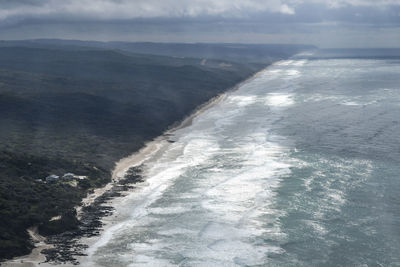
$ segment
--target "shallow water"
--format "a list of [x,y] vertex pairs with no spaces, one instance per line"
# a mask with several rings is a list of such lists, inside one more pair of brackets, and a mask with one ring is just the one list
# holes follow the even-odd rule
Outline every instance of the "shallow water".
[[266,69],[255,78],[245,83],[236,91],[228,94],[226,99],[198,116],[191,126],[177,131],[173,138],[177,142],[171,143],[162,156],[146,164],[146,182],[140,185],[137,190],[123,199],[116,209],[115,225],[107,229],[90,249],[84,266],[336,266],[400,266],[400,181],[399,177],[400,165],[400,62],[387,60],[358,60],[354,59],[316,60],[293,59],[278,63]]

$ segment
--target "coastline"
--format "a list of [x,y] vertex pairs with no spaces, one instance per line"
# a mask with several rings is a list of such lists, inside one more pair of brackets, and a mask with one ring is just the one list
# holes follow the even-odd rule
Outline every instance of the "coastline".
[[[94,203],[96,199],[102,196],[121,180],[124,179],[125,175],[130,168],[140,166],[155,157],[158,153],[162,153],[165,148],[169,145],[170,137],[178,130],[190,126],[195,118],[200,114],[224,100],[229,93],[236,90],[245,83],[254,79],[268,67],[279,62],[279,60],[263,68],[256,72],[248,78],[242,81],[220,94],[212,98],[206,102],[200,105],[190,114],[180,121],[173,124],[161,135],[150,141],[146,142],[144,146],[138,151],[127,157],[121,159],[116,163],[112,172],[111,181],[102,187],[94,189],[92,193],[90,193],[82,200],[81,205],[75,207],[78,220],[82,219],[83,208],[89,206]],[[50,266],[55,266],[50,262],[45,262],[46,258],[41,252],[46,249],[54,247],[46,242],[46,238],[39,235],[41,238],[37,242],[30,232],[32,238],[36,243],[34,248],[31,253],[24,256],[17,257],[0,263],[0,266],[9,267],[27,267]],[[112,216],[100,218],[103,225],[99,231],[103,231],[113,225],[113,221]],[[79,243],[90,246],[94,243],[98,236],[92,237],[81,237]],[[122,195],[107,201],[102,204],[110,204],[114,207],[118,201],[125,195],[132,190],[128,190]],[[62,263],[63,266],[76,266],[71,264]],[[82,259],[86,256],[81,256],[77,259]]]
[[76,207],[78,218],[80,218],[83,207],[92,204],[96,198],[100,196],[109,189],[116,183],[123,179],[127,171],[132,167],[138,167],[150,159],[166,145],[168,144],[169,137],[172,136],[175,131],[185,128],[191,125],[194,119],[200,114],[224,100],[229,93],[236,90],[238,88],[243,84],[255,79],[264,69],[269,67],[271,65],[268,65],[248,78],[239,83],[225,92],[218,95],[212,98],[206,102],[200,105],[190,114],[182,120],[173,124],[161,135],[150,141],[146,142],[144,146],[139,151],[135,152],[129,156],[121,159],[117,162],[115,164],[112,174],[111,182],[100,188],[96,188],[93,193],[87,195],[82,201],[82,205]]
[[77,215],[78,219],[80,219],[82,215],[82,209],[86,206],[90,205],[99,197],[112,188],[113,185],[124,179],[127,172],[131,167],[137,167],[143,164],[150,159],[167,145],[170,136],[172,136],[175,131],[190,126],[195,118],[204,111],[221,102],[226,97],[226,92],[213,98],[201,105],[190,115],[185,118],[180,122],[174,124],[165,132],[163,134],[148,142],[138,151],[127,157],[123,158],[116,162],[112,174],[111,182],[107,184],[103,187],[94,189],[93,193],[88,194],[82,201],[82,205],[76,207]]
[[[273,64],[271,64],[253,74],[253,75],[230,88],[223,93],[219,94],[203,104],[199,106],[189,115],[181,121],[171,125],[169,129],[161,135],[153,140],[146,143],[142,149],[128,157],[122,159],[116,163],[116,166],[113,171],[113,176],[116,180],[114,182],[118,181],[123,178],[128,169],[132,167],[136,167],[140,166],[148,161],[156,159],[170,144],[170,137],[172,137],[176,131],[190,126],[196,117],[207,110],[218,104],[226,98],[228,94],[236,90],[244,84],[256,78],[267,68]],[[106,216],[101,219],[102,223],[101,232],[114,226],[116,223],[113,216]],[[88,249],[95,244],[99,237],[98,235],[93,237],[82,237],[79,243],[88,246]],[[120,197],[117,197],[105,202],[105,204],[115,207],[122,201],[124,194]],[[81,256],[76,258],[82,263],[87,256]],[[132,190],[128,190],[125,195],[134,191]]]

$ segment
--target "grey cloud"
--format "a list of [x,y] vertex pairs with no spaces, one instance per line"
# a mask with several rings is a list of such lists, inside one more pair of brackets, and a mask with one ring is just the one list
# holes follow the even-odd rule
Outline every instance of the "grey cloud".
[[4,39],[57,38],[104,40],[218,42],[228,41],[233,42],[295,42],[309,43],[326,46],[333,43],[332,38],[340,45],[356,44],[360,45],[375,36],[380,40],[370,40],[369,45],[394,46],[400,42],[400,0],[199,0],[18,0],[0,0],[0,35]]
[[336,21],[353,21],[366,22],[370,20],[385,21],[383,20],[399,21],[399,12],[400,2],[396,0],[269,0],[136,0],[132,1],[122,0],[46,0],[39,1],[30,0],[0,0],[0,24],[7,25],[30,19],[45,20],[53,19],[55,20],[62,19],[66,21],[86,20],[103,21],[143,19],[158,19],[163,18],[184,20],[189,19],[207,18],[232,19],[257,19],[268,16],[268,20],[276,19],[276,21],[291,22]]
[[283,0],[270,0],[266,1],[256,0],[154,0],[137,0],[133,1],[123,0],[65,0],[61,1],[53,0],[45,0],[39,5],[32,6],[32,1],[15,2],[20,4],[13,4],[9,1],[4,1],[0,2],[1,7],[0,12],[0,19],[9,19],[15,16],[24,17],[55,17],[53,16],[96,18],[105,20],[110,19],[154,18],[155,17],[186,17],[209,16],[234,17],[240,17],[249,13],[265,11],[288,14],[294,14],[294,10]]

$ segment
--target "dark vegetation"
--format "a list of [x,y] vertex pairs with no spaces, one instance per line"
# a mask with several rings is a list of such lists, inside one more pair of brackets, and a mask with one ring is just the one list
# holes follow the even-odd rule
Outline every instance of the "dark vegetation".
[[[0,259],[28,253],[33,246],[25,229],[38,224],[40,233],[48,236],[78,229],[79,222],[75,219],[74,208],[90,189],[107,183],[115,161],[139,149],[147,141],[159,135],[175,122],[180,121],[198,106],[243,80],[273,61],[288,56],[305,48],[293,46],[280,48],[281,53],[277,53],[278,47],[235,47],[231,45],[186,45],[110,43],[46,40],[39,41],[0,42]],[[51,174],[62,175],[69,172],[89,177],[75,185],[67,182],[47,183],[38,180]],[[138,178],[133,174],[127,178],[129,183]],[[61,215],[62,220],[50,221],[52,217]],[[158,56],[138,53],[154,53]],[[221,59],[226,56],[229,61]]]
[[124,178],[113,184],[110,190],[109,190],[95,200],[93,204],[83,207],[83,215],[79,222],[70,222],[76,218],[73,216],[67,217],[68,225],[73,225],[77,227],[73,228],[70,228],[59,234],[49,235],[48,240],[54,247],[43,251],[46,257],[46,262],[59,263],[71,263],[75,265],[80,264],[76,259],[77,256],[85,256],[84,251],[87,246],[79,243],[79,238],[83,236],[90,237],[98,234],[102,226],[101,218],[112,215],[114,209],[106,204],[105,203],[109,200],[120,195],[130,189],[134,188],[136,183],[142,182],[142,166],[137,167],[131,167],[127,172]]
[[75,50],[100,49],[117,49],[133,53],[146,54],[184,58],[182,57],[209,59],[217,59],[226,61],[269,64],[272,61],[278,60],[283,58],[287,58],[302,51],[316,49],[316,47],[308,45],[274,44],[246,44],[224,43],[217,44],[197,43],[162,43],[140,42],[135,43],[129,42],[105,42],[91,41],[69,40],[47,39],[37,39],[28,41],[0,41],[0,47],[15,46],[20,46],[42,48],[53,48],[56,46],[65,49]]

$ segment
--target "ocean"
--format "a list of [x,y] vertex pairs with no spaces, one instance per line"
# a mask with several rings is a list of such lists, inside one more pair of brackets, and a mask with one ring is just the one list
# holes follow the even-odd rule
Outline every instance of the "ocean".
[[108,227],[88,250],[89,255],[82,264],[86,266],[400,266],[400,60],[392,59],[307,58],[297,57],[270,66],[226,96],[224,100],[203,112],[194,119],[192,125],[174,132],[170,143],[159,156],[146,162],[144,169],[145,182],[119,201],[113,219],[113,226]]

